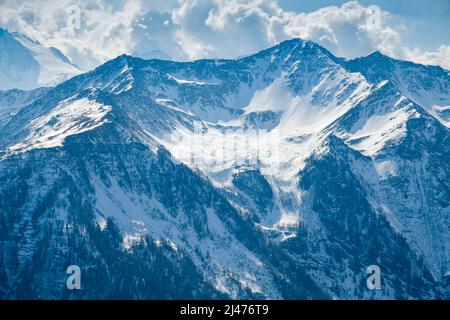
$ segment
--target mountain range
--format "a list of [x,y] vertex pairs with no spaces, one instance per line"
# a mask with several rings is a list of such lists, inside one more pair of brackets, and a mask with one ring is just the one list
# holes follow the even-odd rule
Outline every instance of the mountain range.
[[[30,91],[14,90],[0,92],[0,296],[6,299],[181,299],[433,299],[450,298],[450,71],[393,59],[378,52],[352,60],[337,57],[316,43],[294,38],[250,56],[232,60],[219,59],[178,62],[154,59],[149,60],[123,55],[57,85]],[[66,289],[66,267],[77,264],[82,270],[82,290]],[[252,151],[256,137],[266,134],[276,138],[275,149],[263,155]],[[368,266],[379,265],[381,272],[381,289],[371,291],[366,285]],[[232,148],[223,144],[234,140]]]

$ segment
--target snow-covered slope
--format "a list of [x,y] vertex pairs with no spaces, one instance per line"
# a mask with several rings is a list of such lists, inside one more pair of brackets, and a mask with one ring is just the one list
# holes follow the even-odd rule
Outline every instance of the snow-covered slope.
[[406,97],[422,106],[442,123],[448,127],[450,126],[450,71],[437,66],[426,66],[409,62],[392,59],[378,52],[374,52],[368,56],[348,61],[346,64],[348,68],[362,73],[370,82],[380,82],[385,80],[389,80]]
[[53,86],[83,72],[74,65],[57,49],[52,47],[48,48],[20,33],[9,33],[8,30],[0,28],[0,90],[18,89],[29,90],[39,87],[46,87]]
[[[42,246],[57,256],[68,250],[64,262],[80,259],[82,265],[98,264],[107,269],[112,262],[98,241],[107,235],[120,258],[139,262],[143,255],[155,256],[154,247],[162,246],[167,268],[193,274],[201,280],[204,289],[195,292],[177,291],[169,280],[158,296],[256,298],[436,298],[445,295],[450,268],[450,184],[449,147],[450,135],[445,112],[450,77],[447,70],[412,64],[374,55],[350,61],[336,57],[313,42],[293,39],[253,55],[235,60],[202,60],[183,63],[159,60],[144,60],[124,55],[110,61],[92,71],[75,77],[49,90],[11,114],[0,128],[0,205],[5,209],[0,218],[5,274],[0,276],[0,289],[21,297],[21,287],[11,279],[23,277],[30,264],[39,270],[38,275],[60,283],[64,275],[53,275],[44,268],[58,268],[49,256],[41,266],[34,258]],[[128,274],[124,263],[119,275],[127,277],[125,297],[147,297],[157,283],[136,285],[138,273]],[[366,267],[378,264],[383,271],[383,289],[371,292],[365,285]],[[107,274],[113,285],[108,293],[93,283],[84,297],[111,297],[120,279]],[[41,289],[40,278],[36,274],[26,291],[31,296]],[[45,297],[64,297],[64,289],[57,286],[45,290]],[[75,249],[81,242],[90,248],[80,257]],[[19,241],[13,236],[19,231],[28,236]],[[56,238],[46,237],[49,228]],[[154,264],[141,262],[150,269]]]

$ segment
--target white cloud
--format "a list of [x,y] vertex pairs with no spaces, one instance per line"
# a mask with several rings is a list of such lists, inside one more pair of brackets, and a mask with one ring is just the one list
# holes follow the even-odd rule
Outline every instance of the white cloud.
[[[219,0],[215,1],[203,0],[196,0],[192,1],[184,1],[183,5],[173,11],[171,16],[176,27],[175,38],[185,50],[188,57],[192,59],[207,57],[234,57],[255,52],[273,44],[277,41],[271,34],[273,30],[271,24],[273,19],[279,19],[276,4],[271,1],[255,1]],[[283,39],[288,38],[284,34]]]
[[48,0],[24,1],[15,0],[0,1],[0,25],[16,31],[22,32],[42,42],[59,48],[82,67],[89,68],[123,53],[162,51],[175,59],[184,60],[213,57],[231,58],[252,53],[289,38],[300,37],[318,42],[338,56],[351,57],[360,56],[378,50],[397,58],[450,67],[449,45],[444,44],[433,52],[425,52],[418,47],[408,48],[402,41],[402,36],[408,27],[408,21],[385,11],[375,12],[372,7],[366,7],[355,1],[351,1],[339,7],[331,6],[309,13],[299,13],[286,11],[274,0],[118,0],[110,1],[106,0],[86,1],[79,2],[81,10],[81,30],[75,32],[67,26],[67,7],[78,2],[74,0],[66,0],[55,2]]
[[[101,0],[88,2],[68,0],[53,1],[49,0],[32,1],[22,0],[6,0],[1,4],[0,17],[0,25],[6,27],[12,31],[18,31],[38,40],[48,46],[55,46],[65,53],[83,68],[89,68],[124,52],[135,46],[134,40],[131,36],[135,22],[141,13],[142,4],[140,0],[131,0],[123,3]],[[69,22],[71,12],[66,9],[74,5],[79,6],[81,15],[81,20],[80,30],[74,30]]]
[[404,59],[414,61],[418,63],[434,65],[439,65],[446,69],[450,70],[450,45],[442,45],[435,51],[429,52],[425,52],[418,48],[413,49],[405,48],[403,54]]
[[395,54],[395,45],[399,43],[400,39],[400,29],[403,27],[401,23],[387,12],[383,11],[373,11],[369,7],[365,7],[354,1],[351,1],[339,7],[332,6],[323,8],[314,12],[308,14],[300,13],[301,14],[288,13],[288,17],[285,29],[288,35],[293,36],[298,36],[318,42],[329,49],[334,53],[340,56],[349,57],[361,56],[375,50],[379,50],[391,54]]

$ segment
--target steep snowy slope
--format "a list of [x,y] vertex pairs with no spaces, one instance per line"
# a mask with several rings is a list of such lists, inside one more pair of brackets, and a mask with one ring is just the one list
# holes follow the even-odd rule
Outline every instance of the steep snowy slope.
[[[123,55],[87,73],[75,77],[51,89],[11,115],[0,129],[0,177],[3,187],[0,199],[2,207],[0,239],[5,245],[1,256],[6,272],[0,276],[0,287],[19,296],[22,289],[33,297],[42,285],[37,275],[25,274],[31,264],[35,269],[44,246],[50,246],[58,255],[67,251],[65,263],[77,257],[76,243],[86,245],[80,264],[107,267],[113,262],[97,241],[112,229],[116,230],[110,244],[121,258],[139,262],[143,255],[154,256],[160,242],[164,246],[159,253],[169,257],[166,266],[178,276],[193,272],[204,286],[198,292],[178,291],[169,284],[153,296],[259,298],[435,298],[444,296],[450,264],[449,130],[445,111],[449,75],[447,70],[409,64],[384,57],[371,56],[349,61],[336,57],[313,42],[294,39],[247,57],[235,60],[203,60],[181,63],[158,60],[144,60]],[[156,284],[140,283],[135,273],[127,274],[125,261],[118,276],[107,273],[107,278],[116,284],[121,276],[127,278],[125,297],[150,297],[149,292]],[[383,289],[373,292],[365,287],[366,267],[378,264],[383,272]],[[110,297],[119,289],[114,286],[106,293],[97,284],[82,297]],[[26,279],[32,277],[33,288],[20,289],[13,279]],[[64,288],[57,287],[43,293],[43,297],[64,296]],[[55,278],[40,265],[43,278],[61,282],[62,274]],[[49,239],[45,232],[49,229],[60,238]],[[19,231],[27,236],[20,241],[14,236]],[[46,255],[45,264],[58,268]]]
[[29,90],[39,87],[46,87],[53,86],[74,76],[81,73],[81,70],[74,65],[56,48],[48,48],[37,42],[19,33],[9,33],[8,30],[0,28],[0,90],[18,89]]
[[392,59],[377,52],[375,52],[368,56],[356,59],[347,62],[346,65],[350,70],[360,72],[370,81],[376,83],[388,80],[405,96],[423,107],[445,125],[450,127],[450,71],[437,66],[426,66],[409,62]]

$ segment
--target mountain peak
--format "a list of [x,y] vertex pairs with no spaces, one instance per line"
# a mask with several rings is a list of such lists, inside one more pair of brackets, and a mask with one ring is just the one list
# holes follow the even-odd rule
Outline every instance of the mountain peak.
[[142,60],[142,58],[136,57],[128,54],[122,53],[124,54],[119,55],[115,58],[110,61],[114,61],[115,64],[119,64],[121,66],[131,66],[132,63],[137,60]]
[[368,57],[370,56],[375,57],[386,57],[386,55],[382,54],[380,51],[376,50],[372,52],[365,57]]
[[274,48],[292,50],[297,48],[306,49],[318,48],[323,49],[320,45],[312,41],[296,37],[296,38],[289,39],[281,42],[271,48]]
[[275,56],[283,60],[288,59],[292,62],[299,59],[302,56],[313,56],[319,59],[327,57],[335,61],[340,59],[336,57],[330,52],[319,44],[309,40],[302,39],[297,37],[291,39],[285,40],[269,48],[252,55],[247,56],[248,59],[250,57]]
[[117,72],[122,72],[125,68],[130,67],[130,66],[132,62],[136,58],[127,54],[121,54],[114,58],[97,67],[95,70],[99,71],[102,70],[114,70]]
[[361,59],[373,61],[376,61],[385,62],[393,59],[377,50],[376,50],[371,53],[365,56],[358,58],[357,58],[354,60]]

